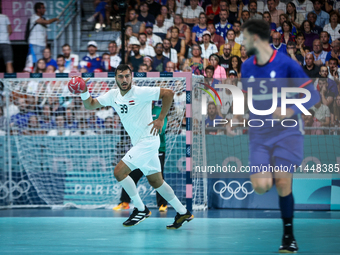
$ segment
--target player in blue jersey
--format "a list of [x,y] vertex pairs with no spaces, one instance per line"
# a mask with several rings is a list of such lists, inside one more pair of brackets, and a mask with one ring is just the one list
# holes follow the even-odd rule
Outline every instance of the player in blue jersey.
[[[281,93],[283,88],[289,87],[304,88],[311,92],[311,99],[303,104],[305,111],[320,101],[319,93],[315,90],[312,82],[297,63],[284,54],[272,49],[269,43],[270,37],[270,27],[265,21],[259,20],[249,20],[243,26],[244,44],[248,55],[254,55],[243,63],[241,72],[243,89],[245,93],[250,92],[250,87],[252,90],[252,97],[253,109],[248,106],[250,110],[249,119],[258,119],[260,124],[263,120],[263,126],[259,127],[250,127],[249,132],[249,163],[251,169],[257,166],[258,171],[251,173],[251,179],[253,187],[258,194],[263,194],[272,188],[273,182],[273,178],[275,178],[275,183],[279,196],[279,204],[284,227],[284,231],[281,245],[278,251],[284,253],[297,252],[298,247],[293,234],[293,223],[294,201],[292,193],[292,174],[295,165],[300,165],[303,158],[303,128],[300,115],[301,109],[294,104],[287,105],[286,115],[281,115]],[[273,99],[274,88],[277,88],[277,108],[273,113],[263,116],[258,113],[254,114],[254,109],[263,110],[271,109],[274,98]],[[289,118],[291,123],[295,123],[296,127],[283,127],[281,121]],[[261,166],[279,166],[280,171],[267,171]],[[294,98],[299,99],[299,93],[288,95]],[[266,121],[266,119],[275,119],[272,121]]]

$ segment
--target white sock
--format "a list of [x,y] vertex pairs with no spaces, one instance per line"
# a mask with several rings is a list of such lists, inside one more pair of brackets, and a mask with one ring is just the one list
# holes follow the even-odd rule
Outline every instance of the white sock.
[[158,188],[156,190],[164,199],[168,201],[179,214],[185,214],[187,211],[185,207],[183,205],[178,199],[175,195],[173,189],[164,181],[162,185]]
[[168,201],[179,214],[184,214],[188,211],[187,210],[179,200],[176,196],[170,201]]
[[139,211],[143,211],[145,210],[145,206],[140,197],[137,191],[136,185],[135,184],[133,180],[130,176],[127,176],[126,178],[119,182],[125,190],[129,196],[132,200],[134,205]]

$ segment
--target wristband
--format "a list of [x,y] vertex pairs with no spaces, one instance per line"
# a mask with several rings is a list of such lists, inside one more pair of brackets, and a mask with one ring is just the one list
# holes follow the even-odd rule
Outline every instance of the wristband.
[[80,94],[82,95],[80,95],[82,100],[84,101],[88,99],[90,97],[90,93],[87,91],[83,93]]

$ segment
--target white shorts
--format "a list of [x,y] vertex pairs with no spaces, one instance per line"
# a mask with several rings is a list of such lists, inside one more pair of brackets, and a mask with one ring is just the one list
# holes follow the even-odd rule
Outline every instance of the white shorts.
[[130,149],[122,159],[122,160],[131,170],[140,169],[146,177],[147,176],[159,172],[161,172],[161,168],[160,161],[158,156],[158,152],[160,144],[160,139],[158,135],[157,137],[153,137],[141,139],[137,144]]

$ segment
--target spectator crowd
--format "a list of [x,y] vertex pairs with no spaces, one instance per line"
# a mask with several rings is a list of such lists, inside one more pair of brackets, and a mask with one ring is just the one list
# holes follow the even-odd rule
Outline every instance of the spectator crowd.
[[[14,90],[16,86],[12,86],[13,90],[9,98],[9,105],[6,104],[6,93],[0,94],[0,135],[7,135],[7,126],[10,126],[10,134],[15,135],[38,135],[59,136],[102,135],[116,135],[120,136],[125,134],[125,130],[116,111],[111,107],[105,107],[95,110],[89,111],[85,109],[80,97],[69,97],[69,92],[64,91],[67,86],[67,81],[22,81],[15,85],[25,89],[18,91]],[[180,134],[185,135],[185,97],[183,80],[157,81],[148,81],[142,80],[143,85],[172,88],[175,92],[173,103],[167,116],[168,120],[167,131],[173,134]],[[112,88],[117,88],[113,81],[114,80],[94,79],[88,83],[88,88],[94,98]],[[156,101],[153,105],[161,106],[161,101]],[[19,93],[25,91],[25,94]]]
[[[52,58],[50,49],[36,36],[46,30],[46,25],[58,21],[57,19],[45,20],[43,16],[45,11],[44,5],[35,5],[35,13],[32,18],[38,24],[32,29],[29,39],[35,57],[27,62],[34,64],[26,66],[25,71],[37,73],[54,72],[58,73],[83,72],[113,72],[122,60],[122,55],[125,55],[125,61],[134,72],[190,72],[197,75],[204,75],[212,85],[217,81],[222,82],[228,81],[237,86],[239,82],[242,63],[248,59],[246,50],[242,44],[243,40],[242,23],[252,19],[262,19],[269,23],[271,30],[271,44],[272,48],[289,56],[300,64],[308,76],[312,79],[321,96],[321,101],[311,109],[313,116],[303,116],[306,127],[339,127],[340,109],[339,83],[340,65],[340,2],[329,0],[281,0],[177,0],[157,1],[149,0],[141,1],[128,1],[127,20],[125,34],[107,44],[107,52],[101,55],[97,53],[98,46],[96,41],[87,42],[87,54],[82,58],[72,52],[72,46],[65,43],[56,59]],[[206,127],[210,126],[210,118],[214,115],[232,120],[232,98],[229,91],[218,91],[228,104],[218,108],[209,103]],[[88,21],[98,19],[101,24],[107,21],[105,5],[97,7],[95,13]],[[10,42],[7,37],[1,37],[2,42],[0,49],[6,64],[13,62],[9,55],[4,54],[5,44]],[[4,14],[0,18],[2,34],[5,30],[11,34],[10,23]],[[306,133],[317,134],[328,134],[328,131],[321,129],[314,132],[306,130]],[[105,124],[106,118],[103,117],[101,126]],[[33,118],[32,123],[40,122]],[[56,119],[54,125],[59,126]],[[125,47],[121,46],[125,40]],[[111,115],[112,120],[116,119]]]

